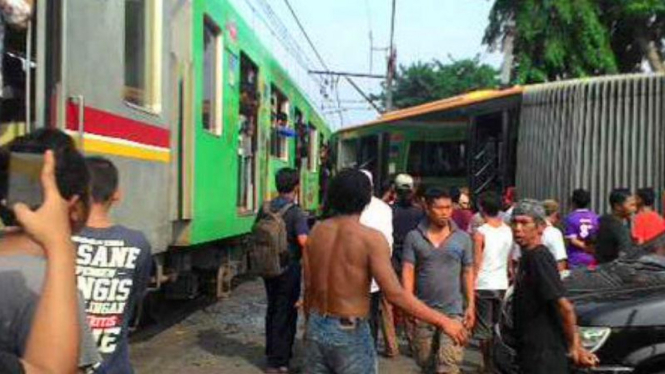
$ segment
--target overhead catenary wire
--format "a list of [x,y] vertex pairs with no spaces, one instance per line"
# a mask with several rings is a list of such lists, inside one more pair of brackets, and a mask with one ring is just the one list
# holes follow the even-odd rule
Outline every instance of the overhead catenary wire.
[[[284,0],[284,1],[300,30],[310,46],[319,60],[321,64],[326,71],[330,71],[331,70],[316,47],[309,35],[305,29],[300,19],[291,4],[289,0]],[[362,89],[348,76],[344,76],[345,80],[366,100],[371,104],[378,113],[382,113],[380,109]]]

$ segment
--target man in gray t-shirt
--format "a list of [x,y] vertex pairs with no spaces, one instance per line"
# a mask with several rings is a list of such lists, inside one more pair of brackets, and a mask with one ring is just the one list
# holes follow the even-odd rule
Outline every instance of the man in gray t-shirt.
[[[39,302],[46,269],[46,260],[42,257],[23,254],[0,255],[0,294],[2,298],[0,306],[0,350],[23,357],[25,352],[32,325],[32,321]],[[90,367],[102,361],[85,318],[85,314],[82,301],[80,304],[79,309],[80,343],[79,368],[85,368]]]
[[[452,199],[446,191],[435,189],[427,191],[425,196],[427,219],[407,235],[403,248],[403,268],[402,275],[405,288],[412,293],[416,289],[417,297],[431,307],[438,310],[451,317],[463,320],[466,328],[470,330],[474,324],[475,310],[474,288],[472,267],[473,263],[472,242],[468,234],[460,230],[452,220]],[[415,331],[414,346],[418,363],[426,372],[433,371],[439,373],[459,373],[459,367],[463,358],[463,348],[455,345],[450,338],[432,326],[422,323],[418,323]],[[463,291],[466,291],[467,308],[464,310],[465,300]],[[432,348],[437,346],[439,351],[433,352]]]

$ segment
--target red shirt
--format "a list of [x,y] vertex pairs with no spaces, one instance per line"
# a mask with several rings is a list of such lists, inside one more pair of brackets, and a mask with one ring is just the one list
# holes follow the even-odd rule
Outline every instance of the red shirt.
[[457,225],[461,231],[467,232],[473,213],[471,210],[465,209],[455,209],[453,212],[452,219]]
[[637,214],[634,219],[632,234],[635,239],[638,243],[643,243],[652,239],[661,233],[665,231],[665,221],[656,211],[650,211]]

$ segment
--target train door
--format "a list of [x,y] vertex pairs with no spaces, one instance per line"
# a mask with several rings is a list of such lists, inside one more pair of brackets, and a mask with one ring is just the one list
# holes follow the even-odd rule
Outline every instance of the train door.
[[[170,25],[173,29],[171,47],[171,85],[174,89],[172,99],[171,123],[175,123],[172,144],[174,144],[175,159],[172,165],[173,170],[171,186],[174,186],[172,199],[175,199],[175,209],[172,209],[172,220],[183,223],[193,219],[193,194],[194,158],[194,94],[193,81],[194,77],[193,60],[193,53],[191,40],[192,20],[192,7],[184,5],[174,10]],[[174,242],[178,243],[179,238],[175,237]]]
[[258,174],[258,141],[259,125],[258,121],[261,103],[258,82],[259,72],[258,68],[245,54],[241,53],[240,64],[240,127],[238,157],[238,184],[237,207],[241,212],[255,212],[257,205],[258,188],[257,184]]
[[469,143],[471,152],[469,154],[469,181],[472,193],[476,196],[487,190],[492,190],[500,192],[504,189],[503,166],[501,161],[505,159],[503,117],[502,112],[495,112],[489,114],[481,115],[473,118],[469,136]]

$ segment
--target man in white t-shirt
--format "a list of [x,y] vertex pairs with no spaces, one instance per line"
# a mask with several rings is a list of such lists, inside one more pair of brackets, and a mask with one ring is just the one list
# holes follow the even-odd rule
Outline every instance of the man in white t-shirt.
[[498,322],[503,297],[508,285],[508,276],[513,245],[513,236],[511,228],[503,222],[502,218],[499,214],[501,206],[501,200],[498,194],[490,191],[481,195],[479,202],[480,209],[485,223],[479,227],[474,235],[474,273],[476,281],[476,324],[474,332],[475,337],[479,340],[484,364],[485,372],[493,372],[492,363],[492,355],[493,325]]
[[[391,305],[387,301],[382,295],[378,285],[374,279],[372,279],[371,289],[370,320],[370,326],[376,348],[378,341],[378,331],[380,327],[383,334],[385,346],[384,354],[389,357],[393,357],[397,355],[399,351],[396,336]],[[393,215],[392,210],[388,204],[373,195],[371,201],[360,216],[360,223],[365,226],[372,228],[382,233],[389,245],[392,256],[393,242]],[[369,179],[372,185],[373,181],[372,175],[369,171],[361,170]]]
[[542,239],[543,244],[547,247],[554,257],[557,263],[557,267],[560,272],[566,270],[567,266],[567,254],[563,235],[560,229],[555,226],[560,222],[559,205],[557,201],[553,200],[546,200],[542,202],[546,213],[546,220],[547,226],[543,232]]

